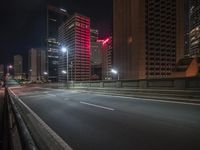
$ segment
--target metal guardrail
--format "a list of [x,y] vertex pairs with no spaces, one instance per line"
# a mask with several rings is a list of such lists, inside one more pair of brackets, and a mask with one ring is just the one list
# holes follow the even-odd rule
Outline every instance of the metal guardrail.
[[9,90],[9,88],[5,88],[5,99],[6,107],[7,111],[6,112],[7,124],[9,128],[8,131],[8,138],[7,140],[8,148],[12,150],[36,150],[38,149],[25,123],[16,105],[15,98],[11,93]]

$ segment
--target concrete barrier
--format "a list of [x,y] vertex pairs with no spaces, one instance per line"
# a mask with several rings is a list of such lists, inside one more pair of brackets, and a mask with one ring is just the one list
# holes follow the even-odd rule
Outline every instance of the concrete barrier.
[[71,88],[128,88],[135,89],[133,88],[144,89],[182,89],[200,89],[200,77],[193,77],[191,78],[176,78],[158,79],[140,80],[121,80],[97,81],[80,81],[68,82],[68,87]]

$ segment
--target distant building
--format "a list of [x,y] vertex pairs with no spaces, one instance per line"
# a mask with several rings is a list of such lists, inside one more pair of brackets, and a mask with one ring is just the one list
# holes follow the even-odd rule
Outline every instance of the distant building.
[[47,24],[46,28],[47,34],[46,41],[47,59],[47,67],[48,77],[52,82],[57,81],[58,81],[58,52],[60,48],[58,41],[58,29],[61,24],[64,23],[69,16],[67,11],[63,9],[61,9],[51,5],[48,5],[47,8],[47,15],[46,13],[47,20]]
[[107,37],[109,38],[104,39],[102,43],[103,47],[102,45],[102,79],[104,80],[108,80],[112,79],[112,76],[114,80],[114,78],[111,72],[112,67],[113,63],[113,44],[112,37]]
[[33,48],[29,51],[29,79],[34,82],[41,81],[45,81],[47,80],[47,76],[46,61],[46,54],[45,50],[41,49],[37,49]]
[[176,78],[177,77],[193,77],[200,76],[200,57],[190,57],[186,58],[180,59],[175,68],[170,77]]
[[4,65],[0,64],[0,81],[3,77],[4,75]]
[[22,79],[23,73],[23,59],[21,55],[15,55],[14,58],[14,79]]
[[189,31],[190,29],[189,38],[190,42],[189,43],[189,55],[191,56],[195,56],[200,55],[200,0],[190,0],[189,6],[190,10],[189,19]]
[[91,29],[90,31],[90,35],[91,41],[90,39],[91,51],[91,80],[98,80],[102,79],[102,42],[99,42],[98,39],[99,38],[98,35],[98,30]]
[[[65,23],[60,26],[59,31],[59,42],[63,48],[65,46],[68,51],[63,53],[62,51],[59,51],[59,65],[58,70],[59,78],[59,82],[66,81],[68,76],[68,80],[80,81],[89,80],[90,78],[90,66],[91,68],[90,61],[90,18],[87,17],[76,13],[76,14],[70,17]],[[67,58],[67,53],[68,54],[68,60]]]
[[118,0],[114,0],[113,3],[114,4],[113,9],[113,66],[119,73],[120,79],[142,79],[161,78],[165,78],[169,76],[174,68],[179,59],[183,57],[184,53],[184,9],[183,0]]

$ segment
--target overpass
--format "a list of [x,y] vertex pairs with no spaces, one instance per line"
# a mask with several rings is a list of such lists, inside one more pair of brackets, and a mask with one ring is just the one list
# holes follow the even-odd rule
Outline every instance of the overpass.
[[[12,107],[16,106],[19,113],[30,136],[24,135],[25,139],[29,139],[36,149],[74,149],[78,150],[87,149],[97,150],[108,149],[123,149],[130,150],[134,149],[145,150],[166,149],[175,150],[179,149],[183,150],[194,149],[200,149],[199,139],[200,135],[200,104],[198,100],[199,92],[198,88],[171,89],[167,87],[158,89],[152,88],[134,88],[122,87],[128,84],[133,85],[133,81],[109,81],[93,82],[76,82],[67,85],[53,84],[46,84],[12,87],[8,87],[7,100],[12,103]],[[184,101],[181,96],[175,96],[177,91],[180,95],[186,92]],[[157,94],[160,95],[155,98],[153,97]],[[169,96],[170,100],[165,98]],[[165,94],[167,93],[172,95],[171,96]],[[147,93],[144,98],[145,91]],[[194,83],[193,79],[190,81]],[[72,89],[65,89],[69,87]],[[12,142],[16,145],[18,143]],[[23,134],[19,132],[19,135]]]

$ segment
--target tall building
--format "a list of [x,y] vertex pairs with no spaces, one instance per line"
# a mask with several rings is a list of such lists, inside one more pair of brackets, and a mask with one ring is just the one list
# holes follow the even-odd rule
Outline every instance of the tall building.
[[67,48],[67,50],[64,54],[61,50],[59,56],[59,68],[58,66],[59,74],[59,81],[73,80],[76,81],[89,80],[90,78],[90,19],[87,17],[76,13],[76,14],[72,16],[63,24],[59,27],[59,42],[62,46]]
[[112,37],[109,37],[103,40],[100,40],[98,41],[102,41],[102,79],[104,80],[108,80],[112,79],[112,75],[111,71],[113,63],[113,44]]
[[41,81],[45,81],[47,80],[47,76],[46,61],[46,54],[45,50],[39,49],[34,49],[32,48],[29,52],[29,79],[34,82]]
[[190,0],[189,6],[190,10],[189,19],[189,31],[190,29],[189,38],[190,42],[189,43],[189,52],[190,56],[193,56],[200,55],[200,0]]
[[170,75],[171,71],[175,66],[176,62],[183,57],[184,51],[184,9],[183,0],[147,0],[114,0],[113,3],[113,57],[113,67],[117,69],[121,79],[133,79],[164,78]]
[[48,5],[47,10],[47,25],[46,30],[47,28],[46,34],[47,32],[46,42],[47,58],[48,78],[53,82],[58,80],[58,52],[60,48],[60,46],[58,42],[58,29],[61,24],[65,22],[68,17],[68,14],[66,10],[55,7],[51,5]]
[[15,55],[14,58],[14,78],[17,79],[22,79],[23,73],[23,59],[21,55]]
[[90,39],[91,45],[90,43],[91,47],[91,80],[100,80],[102,77],[102,42],[99,42],[98,39],[98,30],[91,29],[90,31],[90,35],[91,41]]
[[48,38],[47,48],[48,50],[46,51],[48,51],[47,55],[48,65],[47,64],[48,72],[47,70],[48,74],[48,79],[52,81],[53,82],[54,82],[58,81],[58,60],[59,58],[58,53],[60,46],[57,40],[58,39],[52,38]]
[[185,24],[183,25],[185,25],[184,32],[185,30],[184,37],[185,41],[184,46],[185,49],[184,54],[185,56],[189,56],[189,0],[184,0],[184,18],[185,22],[184,20]]

